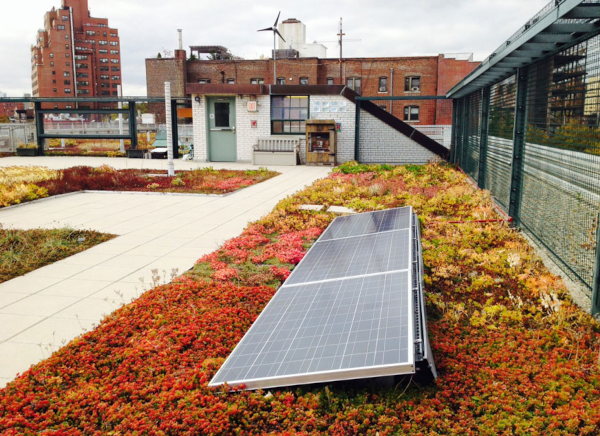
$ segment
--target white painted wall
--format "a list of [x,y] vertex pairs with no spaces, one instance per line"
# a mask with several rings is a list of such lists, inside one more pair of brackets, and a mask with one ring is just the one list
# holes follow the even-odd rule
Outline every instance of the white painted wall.
[[[363,110],[361,114],[360,159],[363,163],[422,164],[439,157],[435,154]],[[330,119],[342,125],[337,137],[337,163],[354,160],[355,121],[356,111],[354,103],[339,95],[310,95],[310,118],[326,120]],[[248,112],[247,105],[251,98],[235,96],[236,118],[237,161],[251,162],[254,146],[259,138],[267,138],[277,135],[271,135],[270,108],[271,96],[257,96],[258,112]],[[201,96],[200,105],[195,100],[196,95],[193,95],[193,113],[194,159],[198,161],[208,161],[207,141],[206,96]],[[305,135],[285,135],[285,138],[297,137],[300,141],[300,152],[302,164],[306,162],[306,146]],[[345,111],[332,111],[323,103],[329,103],[329,107],[345,104]],[[251,128],[253,119],[257,121],[257,128]],[[315,106],[320,106],[320,112],[314,110]]]

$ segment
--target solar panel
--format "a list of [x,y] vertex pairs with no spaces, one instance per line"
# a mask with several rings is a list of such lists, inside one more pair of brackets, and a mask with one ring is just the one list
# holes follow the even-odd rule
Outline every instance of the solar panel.
[[244,383],[247,388],[267,388],[275,386],[353,379],[378,366],[378,375],[393,375],[414,372],[414,360],[412,342],[412,323],[410,274],[405,271],[395,273],[295,286],[283,286],[278,292],[232,353],[223,367],[210,383],[214,386],[226,382],[233,385]]
[[422,274],[422,260],[417,218],[409,207],[341,217],[334,220],[281,287],[208,385],[217,386],[226,383],[253,389],[391,375],[412,374],[421,369],[436,376],[426,331]]
[[409,254],[412,238],[409,229],[387,233],[366,235],[325,241],[314,244],[310,251],[286,281],[287,285],[309,282],[379,273],[409,269],[411,261]]
[[337,217],[326,230],[319,240],[324,241],[331,239],[345,238],[351,236],[357,236],[396,230],[409,229],[411,225],[411,208],[398,208],[355,215]]

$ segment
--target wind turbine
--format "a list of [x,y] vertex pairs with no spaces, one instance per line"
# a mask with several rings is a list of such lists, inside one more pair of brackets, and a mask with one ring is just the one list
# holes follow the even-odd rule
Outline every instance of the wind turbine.
[[258,32],[268,31],[272,31],[273,33],[274,45],[273,55],[274,73],[273,80],[273,84],[276,84],[277,79],[276,66],[276,37],[278,34],[280,38],[285,42],[287,42],[285,40],[278,30],[277,27],[281,12],[280,11],[275,22],[273,26],[269,28],[258,30]]

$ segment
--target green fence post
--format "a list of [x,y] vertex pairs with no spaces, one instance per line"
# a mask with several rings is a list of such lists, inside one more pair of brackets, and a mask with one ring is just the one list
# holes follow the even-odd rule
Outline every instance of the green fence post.
[[517,73],[517,79],[516,104],[514,118],[513,147],[509,208],[509,214],[513,219],[514,225],[520,225],[520,210],[522,195],[522,191],[524,164],[525,139],[527,90],[527,70],[524,68],[520,68]]
[[36,126],[36,134],[38,149],[38,155],[43,157],[44,153],[44,147],[45,143],[44,132],[44,114],[40,112],[42,108],[40,102],[35,102],[34,107]]
[[468,122],[470,114],[470,109],[469,100],[467,96],[462,99],[462,116],[461,125],[462,123],[460,142],[461,146],[460,147],[461,152],[460,155],[460,166],[466,173],[467,169],[464,167],[466,166],[468,151]]
[[600,211],[598,217],[596,233],[596,255],[594,267],[594,276],[592,292],[592,315],[596,315],[600,313]]
[[458,134],[457,136],[458,128],[458,123],[459,115],[458,117],[459,109],[459,99],[453,99],[452,125],[452,135],[449,159],[451,163],[456,164],[456,152],[457,146],[458,140],[457,142]]
[[129,115],[129,130],[131,138],[131,149],[138,149],[137,122],[137,118],[136,101],[128,101]]
[[491,91],[489,86],[483,89],[481,109],[480,141],[478,184],[481,189],[486,189],[485,181],[487,166],[487,157],[489,125],[489,117],[490,97]]
[[178,102],[176,99],[172,99],[171,104],[172,127],[173,149],[173,158],[178,160],[179,156],[179,145],[178,124],[178,115],[177,111],[178,107]]

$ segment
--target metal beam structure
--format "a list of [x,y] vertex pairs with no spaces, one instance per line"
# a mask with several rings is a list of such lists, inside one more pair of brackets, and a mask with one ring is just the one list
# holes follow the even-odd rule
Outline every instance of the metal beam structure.
[[600,4],[584,3],[584,0],[554,0],[528,22],[504,43],[476,69],[448,92],[446,97],[453,98],[461,98],[475,91],[479,88],[491,85],[496,82],[516,73],[518,69],[532,62],[550,56],[571,45],[581,40],[588,39],[600,33]]

